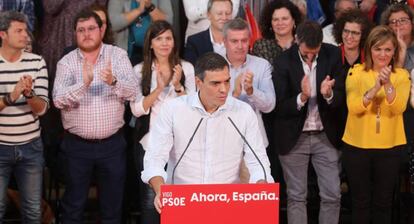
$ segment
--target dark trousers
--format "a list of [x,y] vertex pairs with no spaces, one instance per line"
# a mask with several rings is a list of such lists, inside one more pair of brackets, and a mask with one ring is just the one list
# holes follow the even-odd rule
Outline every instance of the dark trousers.
[[104,140],[95,142],[89,142],[71,134],[66,134],[63,140],[61,148],[62,152],[61,157],[64,164],[65,178],[66,189],[62,201],[62,224],[83,223],[83,214],[88,197],[89,187],[94,172],[97,181],[101,224],[117,224],[121,223],[122,211],[122,202],[124,187],[126,167],[126,159],[125,152],[126,142],[121,132],[119,132]]
[[[140,198],[142,199],[141,204],[141,223],[146,224],[159,224],[160,222],[160,217],[154,206],[154,203],[155,193],[151,187],[147,184],[143,183],[141,179],[139,178],[140,192]],[[138,141],[136,145],[135,151],[137,156],[136,157],[136,168],[138,172],[138,176],[140,177],[143,169],[143,159],[145,152],[142,146]]]
[[345,145],[342,157],[345,170],[348,178],[352,200],[352,224],[369,224],[371,219],[373,224],[390,224],[392,212],[392,200],[398,178],[400,161],[401,147],[396,147],[389,149],[361,149],[349,145]]

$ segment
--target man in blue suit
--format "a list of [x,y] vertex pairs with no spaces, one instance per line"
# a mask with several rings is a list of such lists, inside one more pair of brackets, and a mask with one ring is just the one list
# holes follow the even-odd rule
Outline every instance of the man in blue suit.
[[223,42],[223,30],[224,24],[232,18],[232,12],[233,6],[231,0],[209,0],[207,8],[207,16],[211,23],[210,27],[206,30],[188,37],[187,43],[186,43],[184,55],[184,59],[194,64],[200,56],[208,52],[212,52],[213,51],[224,56],[226,51]]

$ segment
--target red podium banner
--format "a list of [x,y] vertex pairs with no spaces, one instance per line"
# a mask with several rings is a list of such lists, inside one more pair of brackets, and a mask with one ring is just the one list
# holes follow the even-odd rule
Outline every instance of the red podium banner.
[[161,214],[161,224],[260,224],[279,224],[279,184],[209,184],[187,185],[161,185],[161,202],[163,206]]

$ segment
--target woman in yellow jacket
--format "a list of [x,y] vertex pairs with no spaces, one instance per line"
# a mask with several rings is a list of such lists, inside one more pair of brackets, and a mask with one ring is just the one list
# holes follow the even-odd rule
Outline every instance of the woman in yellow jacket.
[[366,60],[364,64],[355,66],[349,70],[346,82],[346,87],[348,114],[343,140],[346,144],[343,151],[343,161],[349,182],[352,200],[352,223],[359,224],[378,223],[391,223],[391,209],[393,192],[398,176],[400,152],[402,145],[406,144],[402,113],[406,108],[410,87],[409,73],[404,69],[393,67],[399,58],[399,46],[397,38],[391,29],[385,26],[378,26],[371,31],[365,43],[365,54]]

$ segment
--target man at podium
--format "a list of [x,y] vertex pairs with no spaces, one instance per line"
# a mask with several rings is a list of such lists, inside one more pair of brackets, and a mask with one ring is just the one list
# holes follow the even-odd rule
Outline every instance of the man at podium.
[[[141,177],[144,182],[149,184],[156,193],[154,204],[158,212],[161,212],[160,191],[160,186],[166,183],[171,184],[195,184],[240,183],[239,174],[241,160],[244,159],[250,174],[250,183],[262,183],[273,182],[270,172],[270,164],[263,143],[263,139],[258,126],[257,116],[249,105],[229,95],[230,83],[230,75],[227,61],[217,53],[210,52],[200,57],[195,66],[196,81],[198,92],[194,94],[182,96],[165,103],[150,130],[149,144],[144,159],[144,169]],[[163,169],[168,162],[167,170]]]

